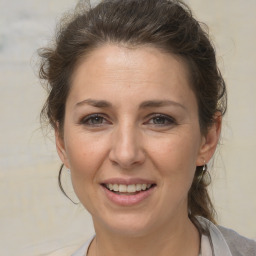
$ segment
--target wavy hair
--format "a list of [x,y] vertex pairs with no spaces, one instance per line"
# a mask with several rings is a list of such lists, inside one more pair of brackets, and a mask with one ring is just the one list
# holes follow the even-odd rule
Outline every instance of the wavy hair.
[[[54,45],[39,50],[41,61],[39,73],[40,78],[46,81],[46,87],[49,95],[41,112],[42,122],[47,121],[55,129],[59,129],[62,134],[65,115],[65,103],[71,87],[71,78],[76,67],[82,59],[94,49],[107,43],[120,44],[128,47],[151,46],[165,52],[179,56],[187,64],[189,71],[190,85],[196,95],[201,133],[205,134],[215,120],[213,116],[218,112],[224,115],[226,108],[226,88],[225,83],[217,65],[215,50],[208,34],[206,26],[196,20],[188,6],[181,1],[173,0],[104,0],[93,8],[84,3],[80,2],[75,12],[65,16],[59,23]],[[196,170],[194,179],[188,195],[189,218],[196,224],[196,216],[200,215],[215,223],[215,211],[207,190],[210,180],[209,175],[204,175],[201,165]],[[61,181],[61,168],[59,175],[59,181]],[[61,190],[65,193],[62,187],[60,182]],[[59,127],[55,126],[58,122]]]

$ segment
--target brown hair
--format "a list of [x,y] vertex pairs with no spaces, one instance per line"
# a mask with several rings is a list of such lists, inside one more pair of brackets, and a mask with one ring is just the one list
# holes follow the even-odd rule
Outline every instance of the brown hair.
[[[81,59],[85,57],[91,50],[107,43],[120,44],[131,47],[147,45],[157,48],[167,53],[174,54],[182,58],[189,67],[191,84],[193,90],[196,96],[198,105],[201,133],[205,134],[214,121],[214,115],[218,112],[224,115],[226,108],[226,90],[225,83],[217,66],[214,48],[205,29],[205,25],[200,24],[193,16],[188,6],[181,1],[173,0],[105,0],[93,8],[82,8],[80,3],[79,12],[75,12],[61,21],[56,37],[55,45],[49,48],[40,49],[41,64],[39,74],[41,79],[46,80],[49,94],[41,113],[41,119],[46,118],[54,129],[57,123],[62,133],[65,114],[65,104],[70,89],[72,73]],[[189,216],[195,224],[197,214],[214,222],[214,208],[207,191],[210,180],[203,170],[201,165],[196,168],[194,180],[188,195],[188,202]],[[60,180],[62,167],[59,174],[59,181],[61,189],[64,193]]]

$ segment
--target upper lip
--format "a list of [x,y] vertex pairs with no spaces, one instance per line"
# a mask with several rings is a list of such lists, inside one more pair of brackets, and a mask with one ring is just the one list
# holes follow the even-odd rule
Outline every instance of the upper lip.
[[108,178],[110,179],[106,179],[101,182],[101,184],[122,184],[126,185],[139,184],[156,184],[156,182],[152,180],[148,179],[138,178]]

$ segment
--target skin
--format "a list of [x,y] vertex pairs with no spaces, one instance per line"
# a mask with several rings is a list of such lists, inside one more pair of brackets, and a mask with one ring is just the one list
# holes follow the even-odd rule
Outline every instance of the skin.
[[[89,255],[139,255],[179,255],[198,255],[200,244],[198,231],[188,218],[187,195],[192,182],[196,167],[209,161],[215,150],[220,134],[221,118],[217,119],[205,136],[200,133],[197,101],[189,83],[188,72],[185,64],[176,56],[164,53],[152,47],[145,46],[132,49],[116,45],[105,45],[95,50],[80,63],[73,75],[71,90],[67,100],[63,135],[56,129],[56,143],[59,156],[67,168],[71,169],[71,176],[74,189],[82,204],[92,215],[96,233],[96,237],[90,246]],[[104,193],[101,184],[105,180],[110,178],[140,178],[152,180],[156,183],[153,193],[140,203],[132,206],[119,206],[110,201]],[[99,104],[94,101],[105,101],[109,104]],[[163,104],[152,104],[152,101],[163,102]],[[90,117],[93,113],[100,116]]]

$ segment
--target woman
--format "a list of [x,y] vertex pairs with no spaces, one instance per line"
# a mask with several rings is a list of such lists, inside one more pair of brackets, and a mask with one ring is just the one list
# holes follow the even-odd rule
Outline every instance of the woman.
[[[222,118],[226,109],[226,90],[224,81],[216,65],[215,52],[207,34],[193,17],[188,7],[180,1],[162,0],[105,0],[94,8],[84,8],[80,5],[79,10],[69,19],[63,22],[58,34],[55,46],[41,50],[42,63],[40,71],[40,77],[48,82],[49,95],[42,112],[42,117],[46,117],[55,130],[57,150],[64,165],[70,170],[73,187],[80,201],[92,216],[96,235],[73,255],[112,255],[169,255],[217,255],[256,255],[256,243],[240,236],[234,232],[214,225],[214,209],[207,191],[209,180],[207,165],[214,153],[219,140]],[[61,168],[59,178],[61,182]]]

